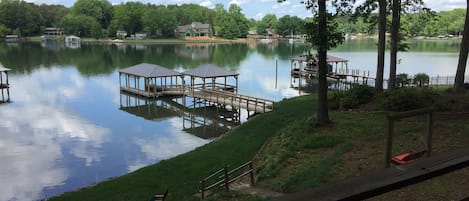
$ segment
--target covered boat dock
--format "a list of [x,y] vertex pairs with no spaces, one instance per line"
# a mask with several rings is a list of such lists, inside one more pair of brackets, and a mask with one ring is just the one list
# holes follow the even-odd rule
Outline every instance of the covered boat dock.
[[[231,71],[209,64],[181,73],[153,64],[142,63],[134,66],[119,70],[119,82],[121,91],[127,92],[150,98],[173,95],[180,96],[188,96],[207,102],[225,105],[229,105],[236,108],[243,108],[256,113],[262,113],[272,111],[274,106],[274,101],[249,96],[238,94],[238,79],[239,73]],[[229,78],[233,78],[235,83],[231,84],[227,83]],[[190,78],[190,84],[186,85],[185,78]]]
[[120,90],[140,95],[146,97],[156,97],[166,95],[182,95],[184,91],[184,86],[182,77],[181,73],[167,69],[158,65],[145,63],[141,63],[124,69],[119,70],[119,78]]

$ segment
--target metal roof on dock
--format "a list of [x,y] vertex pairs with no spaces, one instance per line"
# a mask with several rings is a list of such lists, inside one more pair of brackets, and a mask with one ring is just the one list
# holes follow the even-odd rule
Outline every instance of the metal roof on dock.
[[11,70],[12,69],[6,68],[0,64],[0,72],[6,72]]
[[[341,58],[334,56],[328,55],[327,58],[327,62],[330,63],[347,62],[349,61],[346,59]],[[297,57],[292,57],[291,60],[294,61],[306,61],[307,57],[306,55],[302,55]],[[317,58],[317,54],[313,56],[315,56],[315,58]]]
[[171,70],[161,66],[154,64],[142,63],[123,69],[119,70],[119,72],[138,76],[147,78],[156,77],[164,77],[179,76],[182,74],[181,73]]
[[233,76],[237,76],[240,74],[234,71],[229,71],[222,68],[214,65],[212,64],[208,64],[194,69],[183,72],[182,74],[196,77],[207,78],[224,77]]

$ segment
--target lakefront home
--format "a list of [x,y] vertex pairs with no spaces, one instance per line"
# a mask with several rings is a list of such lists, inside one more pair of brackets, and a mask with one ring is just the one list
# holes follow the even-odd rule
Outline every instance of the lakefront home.
[[176,31],[178,36],[181,37],[210,37],[212,34],[211,28],[210,24],[204,24],[200,22],[194,22],[191,24],[180,26],[178,26]]

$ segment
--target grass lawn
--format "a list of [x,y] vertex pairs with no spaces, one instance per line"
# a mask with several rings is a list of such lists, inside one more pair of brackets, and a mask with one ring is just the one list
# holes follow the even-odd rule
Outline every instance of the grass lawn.
[[198,148],[190,152],[158,163],[138,170],[132,173],[100,183],[96,185],[73,192],[69,192],[57,197],[52,198],[53,201],[58,200],[76,201],[109,200],[117,201],[124,200],[147,200],[152,194],[163,192],[167,187],[169,190],[169,200],[177,201],[190,200],[199,200],[193,196],[198,191],[199,185],[199,180],[228,164],[233,167],[238,166],[251,159],[268,139],[277,134],[279,130],[291,123],[306,116],[311,116],[314,112],[316,108],[316,96],[304,96],[282,101],[276,104],[273,112],[260,115],[250,120],[239,127],[226,134],[227,135],[218,140]]

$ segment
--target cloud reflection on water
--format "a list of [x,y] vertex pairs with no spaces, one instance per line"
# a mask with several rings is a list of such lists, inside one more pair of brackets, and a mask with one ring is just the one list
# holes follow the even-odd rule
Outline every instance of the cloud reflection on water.
[[70,174],[61,162],[64,156],[64,147],[67,142],[73,156],[85,159],[86,166],[101,159],[99,152],[92,152],[110,138],[110,129],[98,126],[65,109],[61,102],[75,98],[83,93],[84,80],[75,73],[68,74],[66,69],[50,68],[52,69],[39,69],[26,76],[19,76],[11,75],[12,91],[12,99],[14,103],[2,106],[0,112],[2,119],[0,123],[0,172],[0,200],[35,200],[43,198],[42,192],[44,188],[62,185]]

